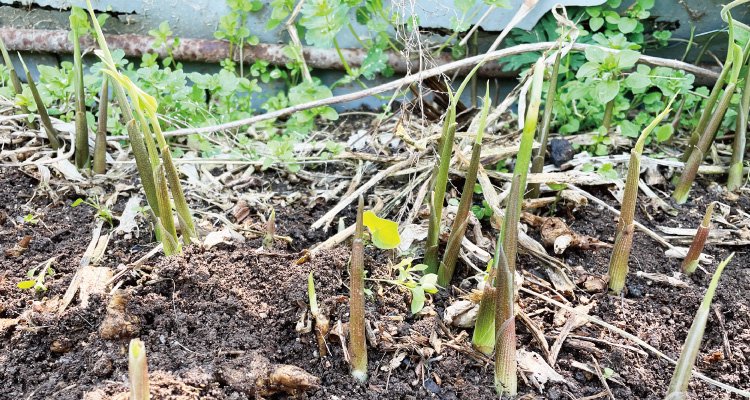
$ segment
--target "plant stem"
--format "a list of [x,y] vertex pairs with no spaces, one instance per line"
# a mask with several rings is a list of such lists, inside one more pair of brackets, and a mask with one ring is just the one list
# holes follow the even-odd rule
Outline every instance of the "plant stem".
[[109,79],[105,75],[102,82],[102,87],[100,95],[97,130],[95,141],[93,165],[93,172],[96,174],[102,174],[106,173],[106,148],[107,144],[106,139],[107,132],[108,112],[109,92],[108,83]]
[[19,59],[20,59],[27,78],[27,82],[37,108],[37,114],[38,114],[45,131],[51,147],[55,150],[59,149],[62,146],[56,130],[52,125],[50,118],[45,105],[41,97],[31,74],[19,53],[18,55]]
[[[13,92],[16,95],[21,94],[23,91],[22,85],[16,70],[13,65],[3,40],[0,37],[0,50],[5,64],[8,69]],[[25,106],[20,106],[22,113],[29,114],[29,109]]]
[[72,30],[74,53],[74,79],[75,101],[75,130],[76,134],[75,141],[75,161],[76,167],[80,169],[84,168],[89,161],[88,126],[86,116],[85,91],[83,79],[83,68],[81,56],[81,52],[77,28],[73,25]]
[[714,296],[722,273],[724,269],[734,256],[734,252],[730,256],[720,263],[715,272],[698,310],[695,316],[685,341],[671,380],[665,400],[679,400],[687,398],[687,391],[689,382],[692,376],[692,369],[700,349],[706,324],[710,315],[711,305]]
[[693,151],[701,136],[701,133],[705,131],[706,127],[712,116],[715,105],[718,100],[731,66],[725,63],[725,66],[711,91],[709,96],[705,103],[700,119],[694,130],[691,132],[691,136],[687,147],[680,160],[686,163]]
[[147,400],[150,398],[149,385],[148,369],[145,345],[141,339],[131,339],[129,346],[128,367],[128,371],[130,386],[130,400]]
[[319,357],[323,358],[327,356],[327,347],[325,341],[325,337],[329,329],[329,323],[328,319],[320,310],[318,306],[314,281],[313,272],[311,271],[308,276],[308,296],[310,307],[310,312],[315,321],[315,333],[318,345],[318,349]]
[[700,255],[705,245],[705,243],[710,231],[710,223],[715,204],[712,202],[707,208],[702,222],[698,228],[692,242],[687,254],[681,266],[682,271],[687,275],[694,273],[699,263]]
[[645,145],[645,141],[650,133],[671,111],[672,99],[664,110],[643,130],[631,152],[621,210],[617,226],[614,246],[610,261],[608,272],[609,278],[609,289],[615,294],[619,295],[624,288],[628,270],[628,261],[632,246],[635,225],[634,220],[635,210],[637,201],[638,185],[640,173],[640,160]]
[[350,311],[350,319],[349,323],[350,337],[350,344],[349,349],[351,361],[351,372],[353,377],[358,381],[364,383],[367,379],[367,352],[365,336],[364,285],[364,250],[363,227],[363,217],[364,201],[361,195],[359,199],[355,229],[355,233],[352,245],[352,251],[350,265],[350,297],[349,301]]
[[[428,267],[425,273],[436,273],[438,270],[439,254],[439,241],[440,231],[445,194],[453,147],[453,143],[456,129],[455,114],[455,107],[449,107],[444,123],[439,146],[439,164],[435,169],[433,175],[434,184],[430,200],[430,215],[425,252],[424,262]],[[450,90],[448,95],[451,96]]]
[[737,191],[743,184],[743,172],[744,155],[746,148],[746,138],[748,122],[748,115],[750,112],[750,58],[748,58],[745,80],[745,84],[742,90],[742,96],[738,108],[735,135],[733,143],[732,155],[728,173],[727,188],[731,191]]
[[[552,116],[557,89],[559,69],[561,58],[561,52],[558,50],[553,66],[550,78],[547,95],[546,97],[539,138],[540,145],[539,149],[533,152],[533,159],[531,169],[531,173],[539,173],[543,170],[547,144],[552,120]],[[529,191],[528,198],[538,198],[540,193],[540,183],[533,183],[529,185]]]
[[448,240],[444,255],[443,260],[438,269],[438,285],[445,287],[449,285],[453,275],[463,239],[468,225],[469,220],[468,216],[471,208],[480,160],[483,134],[486,126],[486,121],[491,103],[489,95],[489,86],[488,84],[485,97],[475,141],[472,147],[472,153],[469,166],[466,175],[461,197]]
[[613,99],[606,103],[605,108],[602,124],[606,131],[609,131],[613,114],[615,100]]
[[157,169],[156,184],[160,214],[159,219],[160,226],[163,227],[162,236],[161,237],[164,244],[164,253],[168,256],[180,252],[180,248],[177,240],[177,236],[168,189],[167,180],[163,165]]
[[512,397],[517,394],[517,374],[515,321],[514,302],[514,275],[510,270],[501,244],[499,240],[495,255],[495,269],[497,273],[495,280],[496,295],[495,300],[495,350],[495,387],[499,396],[506,395]]

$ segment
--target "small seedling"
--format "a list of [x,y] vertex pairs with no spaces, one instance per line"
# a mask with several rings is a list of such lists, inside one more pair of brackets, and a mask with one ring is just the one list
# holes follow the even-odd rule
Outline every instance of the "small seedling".
[[634,218],[637,200],[638,186],[640,174],[640,161],[647,137],[670,112],[672,100],[667,106],[642,132],[631,152],[620,215],[615,233],[615,242],[609,265],[609,288],[614,294],[619,295],[624,287],[628,270],[628,263],[632,245],[635,227]]
[[145,345],[139,338],[131,339],[129,346],[128,369],[130,388],[130,400],[146,400],[150,399],[149,382],[148,369]]
[[81,198],[77,198],[70,206],[74,208],[79,206],[83,204],[88,206],[95,210],[97,218],[101,219],[106,222],[112,227],[114,224],[114,217],[111,211],[104,205],[100,204],[98,200],[94,199],[88,201]]
[[55,273],[51,266],[54,259],[53,258],[27,271],[27,277],[31,279],[20,281],[17,285],[18,289],[27,290],[33,289],[38,293],[44,292],[48,289],[45,285],[45,278],[54,275]]
[[23,222],[29,224],[34,225],[39,224],[40,220],[35,214],[31,213],[27,214],[23,217]]
[[329,321],[325,314],[320,311],[317,300],[314,281],[313,272],[311,271],[308,276],[308,296],[310,308],[310,312],[315,321],[315,333],[318,345],[319,356],[322,358],[327,356],[327,346],[325,340],[325,338],[330,328]]
[[364,206],[364,199],[360,196],[359,198],[354,238],[352,244],[352,251],[350,263],[350,297],[349,301],[350,313],[349,329],[350,333],[350,343],[349,347],[352,377],[363,384],[367,379],[367,354],[365,324],[364,294],[364,226],[363,222]]
[[276,225],[275,221],[276,217],[274,208],[272,209],[265,226],[265,232],[264,236],[262,240],[262,245],[264,249],[269,250],[273,249],[274,245],[276,229]]
[[368,280],[384,282],[399,286],[410,291],[412,295],[410,309],[413,315],[419,313],[424,307],[426,297],[425,293],[432,294],[437,293],[438,289],[437,281],[439,277],[433,273],[425,273],[427,266],[426,264],[419,264],[413,265],[411,257],[402,260],[399,264],[392,266],[397,275],[395,279],[384,279],[368,278]]
[[714,274],[691,326],[686,338],[678,361],[673,374],[665,400],[682,400],[687,399],[688,384],[692,376],[692,371],[695,361],[700,350],[701,344],[708,318],[711,313],[711,304],[719,282],[722,273],[735,254],[733,253],[719,264]]
[[712,202],[707,208],[705,214],[701,223],[697,230],[687,254],[681,266],[682,272],[688,275],[694,273],[698,266],[701,253],[704,247],[710,231],[710,223],[715,203]]

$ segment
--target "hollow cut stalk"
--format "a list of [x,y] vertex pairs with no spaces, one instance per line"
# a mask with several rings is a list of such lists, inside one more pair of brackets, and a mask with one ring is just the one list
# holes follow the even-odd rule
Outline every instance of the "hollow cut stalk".
[[628,271],[628,261],[632,246],[635,225],[634,218],[637,200],[638,186],[640,171],[640,162],[646,139],[651,132],[671,111],[672,99],[664,110],[643,130],[631,152],[619,220],[616,229],[615,242],[609,265],[609,289],[615,294],[619,295],[624,287]]
[[[425,273],[435,273],[438,271],[439,255],[440,231],[445,194],[453,147],[456,128],[456,114],[455,107],[450,106],[447,113],[444,123],[439,148],[439,163],[433,171],[433,186],[430,198],[429,197],[430,215],[426,244],[424,262],[428,267]],[[449,89],[449,96],[452,96]]]
[[85,91],[83,79],[83,69],[81,51],[79,40],[78,30],[71,17],[72,38],[74,51],[74,80],[75,102],[75,130],[76,134],[75,139],[75,161],[76,167],[80,169],[84,168],[89,161],[88,126],[86,116]]
[[102,174],[106,173],[106,148],[107,144],[106,137],[107,133],[108,113],[109,92],[108,83],[109,79],[104,77],[100,94],[99,109],[98,113],[97,130],[95,140],[93,163],[93,172],[96,174]]
[[702,221],[697,230],[687,254],[681,266],[682,271],[687,275],[694,273],[698,266],[700,255],[705,245],[705,243],[710,231],[710,223],[715,204],[712,202],[707,208]]
[[486,121],[491,104],[491,100],[489,94],[489,84],[485,93],[484,102],[481,112],[479,125],[475,140],[472,147],[472,152],[469,166],[465,177],[465,181],[461,197],[448,240],[443,259],[438,270],[438,284],[443,287],[447,287],[452,279],[461,246],[469,220],[468,216],[471,208],[480,160],[483,134],[486,126]]
[[364,258],[363,217],[364,201],[361,195],[359,198],[354,237],[352,244],[352,251],[350,263],[350,297],[349,301],[350,311],[350,319],[349,323],[350,337],[349,349],[351,362],[351,374],[358,382],[365,382],[367,378],[367,353],[365,332],[364,287]]
[[[8,69],[13,92],[16,95],[21,94],[23,91],[22,85],[18,75],[7,51],[7,49],[1,37],[0,40],[0,52],[2,53],[2,57],[5,64]],[[26,114],[29,114],[29,109],[25,106],[21,106],[21,111]]]
[[717,288],[722,273],[735,254],[733,253],[719,264],[714,274],[691,326],[686,338],[679,358],[673,374],[665,400],[682,400],[687,399],[687,395],[688,385],[692,375],[692,369],[700,349],[706,325],[711,309],[711,304]]
[[746,148],[746,140],[748,121],[748,116],[750,113],[750,57],[745,53],[747,59],[746,66],[745,83],[742,89],[742,96],[738,108],[735,135],[733,143],[732,155],[728,173],[727,188],[731,191],[737,191],[743,184],[743,171],[744,155]]
[[497,274],[495,281],[495,333],[495,358],[494,381],[496,390],[499,396],[505,395],[511,397],[517,395],[517,377],[516,342],[514,300],[514,274],[510,271],[504,251],[499,242],[494,258]]
[[[553,109],[557,89],[559,69],[562,52],[558,51],[553,66],[550,78],[547,95],[545,99],[545,104],[539,138],[540,145],[539,149],[533,152],[533,157],[531,169],[531,173],[541,173],[543,169],[546,151],[552,119]],[[528,198],[538,198],[540,193],[540,183],[531,183],[528,189]]]
[[36,85],[30,72],[20,54],[18,56],[24,69],[27,78],[27,82],[37,108],[37,112],[48,138],[51,147],[56,150],[62,146],[57,131],[53,126],[45,105],[39,93]]
[[148,370],[145,346],[141,339],[131,339],[129,346],[128,369],[130,388],[130,400],[146,400],[150,399]]

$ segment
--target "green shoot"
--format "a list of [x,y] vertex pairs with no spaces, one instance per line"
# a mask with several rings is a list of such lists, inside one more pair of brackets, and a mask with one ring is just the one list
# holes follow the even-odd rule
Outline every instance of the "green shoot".
[[468,225],[469,215],[473,201],[474,187],[476,183],[478,170],[480,163],[481,150],[482,146],[482,139],[491,102],[489,94],[489,85],[487,85],[487,89],[481,113],[479,125],[475,141],[472,147],[472,153],[469,166],[465,177],[465,181],[461,197],[448,240],[443,259],[439,267],[438,274],[438,284],[445,287],[448,286],[453,275],[464,235]]
[[[438,278],[436,274],[428,273],[424,273],[427,268],[426,264],[420,264],[412,265],[412,258],[405,258],[399,264],[392,266],[397,275],[395,279],[383,279],[369,278],[367,280],[383,282],[401,287],[410,291],[412,295],[410,307],[412,314],[417,314],[423,309],[426,298],[426,293],[432,294],[437,293],[438,289],[437,282]],[[424,274],[419,275],[420,272]]]
[[[177,170],[172,159],[171,153],[160,126],[157,114],[158,105],[156,99],[146,93],[136,85],[125,75],[119,72],[109,50],[101,28],[89,0],[86,1],[100,49],[95,52],[104,63],[103,72],[113,80],[112,85],[122,112],[123,120],[127,122],[128,134],[149,205],[153,211],[156,218],[157,236],[163,241],[165,250],[181,251],[177,242],[172,215],[172,201],[175,207],[184,245],[191,244],[191,238],[197,237],[191,213],[184,195]],[[136,113],[134,117],[125,93],[126,89]],[[168,198],[170,192],[173,201]],[[156,139],[155,144],[152,131]]]
[[109,79],[104,77],[100,94],[99,108],[97,126],[95,141],[93,167],[93,172],[96,174],[102,174],[106,173],[106,162],[107,132],[109,91],[108,84]]
[[519,148],[514,169],[514,178],[511,185],[511,198],[508,202],[501,234],[503,238],[503,248],[506,254],[510,270],[514,273],[518,248],[517,234],[527,177],[531,160],[533,144],[538,121],[538,117],[541,100],[544,72],[544,58],[540,58],[534,65],[528,104]]
[[266,231],[264,236],[262,240],[262,247],[268,250],[273,249],[274,245],[276,230],[275,218],[276,219],[275,213],[275,209],[272,208],[271,212],[267,221],[265,229]]
[[70,39],[73,43],[74,57],[74,83],[75,105],[75,164],[80,169],[85,167],[89,160],[88,129],[86,115],[86,109],[83,76],[83,68],[81,51],[79,37],[89,31],[88,19],[84,10],[74,6],[69,17],[71,28]]
[[746,145],[746,140],[748,121],[748,114],[750,114],[750,57],[745,53],[747,59],[746,66],[745,83],[742,89],[742,96],[738,106],[737,115],[736,127],[731,159],[728,173],[727,188],[731,191],[737,191],[743,184],[743,170],[744,156]]
[[682,271],[687,275],[694,273],[698,266],[700,255],[703,249],[710,230],[710,223],[715,204],[712,202],[707,208],[701,224],[698,228],[687,254],[681,266]]
[[325,340],[325,338],[328,333],[330,325],[329,326],[329,321],[325,314],[321,312],[318,306],[313,275],[312,270],[308,276],[308,295],[310,307],[310,312],[315,322],[315,333],[318,345],[319,356],[323,358],[327,356],[327,346]]
[[615,241],[608,272],[609,276],[609,289],[615,294],[619,295],[624,287],[628,269],[628,261],[632,246],[635,225],[634,218],[637,200],[638,186],[640,171],[640,159],[642,155],[647,137],[671,111],[672,99],[664,110],[643,130],[631,152],[620,215],[615,233]]
[[365,329],[364,290],[364,229],[363,224],[364,200],[360,195],[359,199],[350,265],[350,297],[349,301],[350,311],[350,319],[349,324],[350,338],[349,349],[352,375],[357,381],[364,383],[367,379],[367,353]]
[[700,349],[703,336],[706,324],[711,311],[711,304],[720,280],[723,271],[735,254],[733,253],[719,264],[714,274],[691,326],[686,338],[678,361],[673,374],[665,400],[680,400],[687,399],[687,393],[688,385],[692,375],[692,369]]
[[495,344],[495,302],[496,288],[492,286],[494,278],[490,273],[494,272],[495,259],[492,259],[488,266],[488,273],[485,280],[474,330],[472,338],[472,345],[479,351],[487,355],[491,355]]
[[495,367],[494,380],[496,390],[499,396],[506,395],[512,397],[517,394],[517,377],[516,344],[514,301],[514,275],[510,270],[502,246],[498,246],[495,256],[497,275],[495,281],[495,319],[494,332],[496,332],[495,341]]
[[726,87],[718,102],[715,111],[705,107],[704,114],[709,112],[710,116],[704,130],[700,135],[694,147],[690,148],[690,153],[686,160],[684,169],[677,184],[672,196],[676,202],[681,204],[686,202],[693,182],[696,178],[699,167],[712,144],[735,91],[744,58],[742,48],[734,42],[732,18],[729,18],[729,47],[727,61],[724,66],[724,70],[731,69]]
[[[433,187],[428,200],[430,208],[430,216],[425,250],[424,263],[428,266],[427,273],[435,273],[438,271],[439,255],[439,245],[440,229],[446,188],[456,129],[456,115],[455,106],[450,106],[443,124],[443,128],[439,146],[439,163],[433,171],[432,182],[433,180]],[[451,91],[448,88],[448,94],[451,99],[451,104],[453,104]]]
[[81,198],[77,198],[70,206],[74,208],[82,204],[89,206],[97,212],[96,217],[108,223],[112,228],[114,221],[114,217],[111,211],[104,205],[100,204],[98,200],[94,199],[89,201],[84,200]]
[[[559,69],[562,52],[558,51],[553,66],[550,77],[547,95],[545,99],[545,104],[539,138],[540,147],[533,154],[531,173],[541,173],[543,169],[548,139],[551,126],[554,102],[556,94],[559,75]],[[528,189],[529,191],[528,198],[538,198],[540,193],[540,183],[531,183]]]
[[130,400],[146,400],[150,399],[149,384],[148,369],[145,345],[140,339],[136,338],[130,340],[128,359],[128,369],[130,388]]
[[17,285],[18,289],[27,290],[34,289],[37,293],[46,292],[47,288],[45,285],[45,277],[52,276],[56,273],[51,267],[54,258],[53,258],[27,271],[27,277],[31,279],[20,281]]
[[20,54],[18,54],[26,75],[29,88],[31,92],[37,108],[37,114],[38,114],[45,131],[51,147],[56,150],[60,148],[61,144],[57,130],[53,127],[46,107],[39,93],[32,76]]
[[[23,91],[22,85],[18,75],[7,51],[4,41],[0,37],[0,52],[2,53],[2,57],[5,64],[8,69],[11,83],[14,94],[18,95],[22,93]],[[22,105],[21,110],[24,114],[29,114],[28,108]]]

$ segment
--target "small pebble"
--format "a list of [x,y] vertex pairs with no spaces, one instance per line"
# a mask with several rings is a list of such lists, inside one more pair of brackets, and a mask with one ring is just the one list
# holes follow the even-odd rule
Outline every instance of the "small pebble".
[[441,390],[440,388],[434,380],[430,378],[429,378],[424,381],[424,387],[429,391],[436,394],[439,394]]
[[572,160],[575,152],[571,144],[568,140],[559,138],[555,138],[551,140],[549,145],[550,157],[554,165],[559,168],[563,164],[568,161]]

